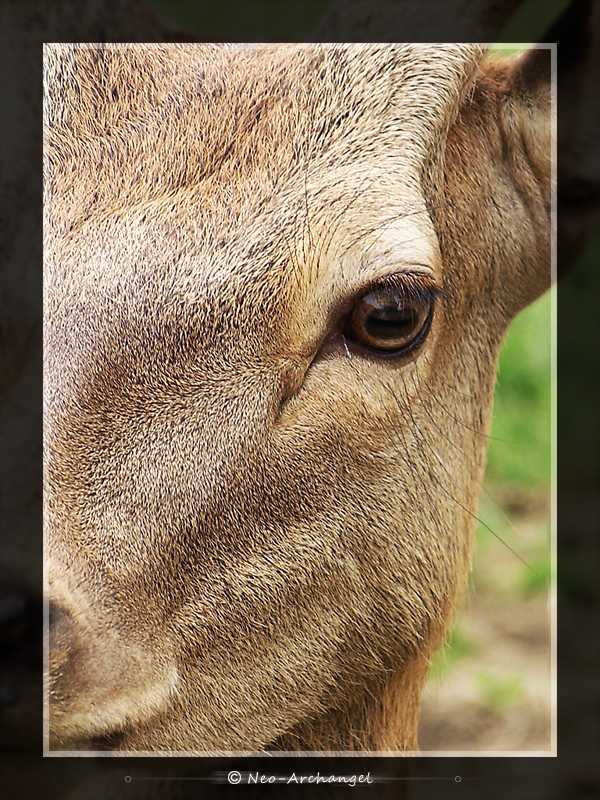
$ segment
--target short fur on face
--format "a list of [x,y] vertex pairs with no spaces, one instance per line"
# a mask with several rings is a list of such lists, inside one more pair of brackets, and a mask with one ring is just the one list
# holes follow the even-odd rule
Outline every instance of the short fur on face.
[[[467,45],[45,46],[45,497],[51,618],[49,676],[51,748],[177,751],[344,750],[415,750],[419,695],[431,654],[443,638],[468,570],[489,425],[498,348],[511,317],[548,287],[550,278],[550,119],[548,50],[505,61],[483,60],[482,48]],[[385,281],[430,287],[434,309],[428,331],[414,352],[384,357],[348,341],[344,322],[363,294]]]

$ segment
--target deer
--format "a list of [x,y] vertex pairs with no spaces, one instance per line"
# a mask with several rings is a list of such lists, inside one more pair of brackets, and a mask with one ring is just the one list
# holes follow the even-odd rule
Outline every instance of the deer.
[[46,688],[49,750],[174,753],[416,752],[420,695],[432,656],[444,640],[468,577],[489,430],[498,352],[512,318],[549,288],[551,280],[552,126],[550,52],[540,47],[509,58],[487,58],[481,45],[44,45],[44,490],[48,625]]

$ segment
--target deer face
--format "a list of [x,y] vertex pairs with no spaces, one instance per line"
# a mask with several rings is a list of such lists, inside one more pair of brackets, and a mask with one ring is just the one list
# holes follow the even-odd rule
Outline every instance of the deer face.
[[[548,147],[524,149],[522,132],[548,124],[541,78],[528,64],[479,67],[480,50],[463,46],[366,46],[332,47],[47,49],[46,506],[50,611],[49,687],[51,747],[126,750],[414,749],[418,696],[428,657],[442,636],[466,574],[488,429],[497,350],[509,319],[548,284]],[[523,121],[519,110],[534,97],[541,117]]]

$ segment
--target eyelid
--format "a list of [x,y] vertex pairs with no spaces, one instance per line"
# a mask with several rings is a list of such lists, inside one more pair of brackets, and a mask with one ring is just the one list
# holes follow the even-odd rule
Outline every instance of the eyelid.
[[432,298],[442,297],[444,293],[443,288],[434,277],[426,273],[418,271],[413,271],[409,272],[397,272],[377,279],[363,289],[356,297],[362,297],[377,289],[386,288],[391,288],[414,297],[426,295]]

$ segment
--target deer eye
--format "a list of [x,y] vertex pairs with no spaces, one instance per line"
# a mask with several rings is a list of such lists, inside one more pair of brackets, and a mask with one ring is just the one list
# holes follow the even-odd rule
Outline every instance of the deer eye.
[[345,325],[344,334],[347,338],[360,344],[378,353],[387,354],[398,354],[414,349],[425,337],[429,329],[433,308],[433,296],[425,291],[410,291],[394,286],[383,286],[371,290],[356,303]]

